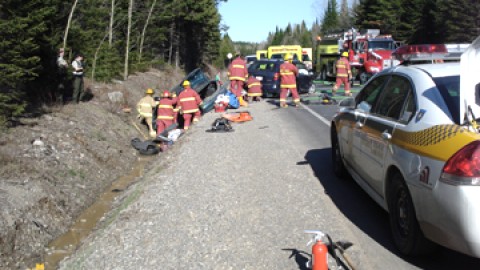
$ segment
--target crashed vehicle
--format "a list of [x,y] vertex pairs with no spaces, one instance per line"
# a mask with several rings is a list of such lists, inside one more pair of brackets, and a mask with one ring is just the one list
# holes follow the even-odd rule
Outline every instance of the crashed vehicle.
[[[188,80],[190,83],[190,87],[196,91],[200,96],[204,103],[199,107],[203,114],[204,114],[210,111],[214,108],[214,104],[217,97],[218,96],[227,92],[227,89],[221,85],[217,80],[211,80],[199,67],[191,72],[176,86],[171,89],[169,93],[174,93],[178,96],[183,90],[183,86],[182,85],[183,81]],[[153,123],[153,128],[156,129],[157,108],[153,109],[153,115],[152,119]],[[182,126],[183,122],[183,118],[179,116],[179,126]]]
[[480,86],[478,72],[480,65],[480,36],[461,57],[460,63],[423,64],[406,66],[401,65],[382,71],[371,78],[355,98],[343,103],[341,108],[331,121],[331,137],[333,170],[337,176],[342,177],[348,174],[383,208],[388,212],[393,241],[400,252],[406,255],[416,255],[433,251],[435,247],[434,243],[480,259],[480,162]]
[[[248,69],[248,73],[256,78],[261,81],[262,85],[263,96],[265,97],[280,96],[280,65],[285,62],[281,59],[263,59],[254,62]],[[308,70],[305,64],[297,60],[293,60],[292,64],[293,63],[297,68],[299,72],[296,79],[297,87],[299,94],[306,93],[310,93],[315,91],[315,86],[313,83],[313,72]]]
[[176,86],[169,92],[174,93],[178,96],[183,89],[182,82],[188,80],[190,83],[191,88],[195,90],[200,96],[203,101],[201,108],[202,113],[206,113],[210,111],[214,108],[214,103],[218,95],[226,93],[227,89],[221,86],[216,80],[211,80],[199,67],[191,72]]

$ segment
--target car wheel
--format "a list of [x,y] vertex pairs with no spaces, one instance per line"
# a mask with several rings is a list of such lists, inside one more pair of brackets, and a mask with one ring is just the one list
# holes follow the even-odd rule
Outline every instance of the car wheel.
[[345,178],[346,174],[347,176],[347,171],[345,167],[340,148],[339,143],[338,136],[334,128],[333,127],[331,134],[331,144],[332,148],[331,153],[333,168],[335,175],[340,178]]
[[359,76],[360,84],[362,85],[366,83],[368,81],[369,77],[368,73],[364,71],[362,72],[361,72]]
[[427,239],[425,237],[420,229],[417,219],[413,203],[410,194],[402,176],[397,172],[393,177],[389,190],[388,197],[388,204],[390,225],[394,243],[401,253],[407,255],[417,255],[430,253],[435,250],[436,245]]

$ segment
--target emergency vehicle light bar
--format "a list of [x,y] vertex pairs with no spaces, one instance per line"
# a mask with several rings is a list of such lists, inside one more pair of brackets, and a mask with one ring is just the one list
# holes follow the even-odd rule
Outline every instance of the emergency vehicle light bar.
[[415,61],[416,59],[420,60],[429,59],[441,59],[449,52],[444,44],[421,44],[419,45],[404,45],[396,49],[392,54],[394,58],[400,61]]

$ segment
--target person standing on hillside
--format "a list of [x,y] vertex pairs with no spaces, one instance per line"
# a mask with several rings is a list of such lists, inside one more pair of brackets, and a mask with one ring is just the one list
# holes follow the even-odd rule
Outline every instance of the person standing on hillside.
[[188,130],[191,123],[193,116],[193,122],[199,121],[201,113],[199,108],[202,104],[202,101],[200,97],[197,92],[190,87],[190,82],[186,80],[183,83],[184,90],[178,95],[177,108],[181,111],[179,111],[183,116],[184,122],[184,126],[183,128],[185,131]]
[[340,85],[343,83],[345,92],[345,96],[352,96],[351,91],[350,93],[350,88],[351,70],[348,58],[348,52],[342,52],[339,60],[337,60],[336,65],[336,83],[333,88],[332,91],[332,95],[335,95]]
[[236,53],[236,57],[231,63],[228,68],[228,75],[230,82],[230,89],[235,95],[239,100],[241,104],[242,102],[242,92],[244,84],[245,81],[248,76],[248,70],[247,70],[245,61],[242,58],[240,53]]
[[296,76],[298,75],[298,71],[297,67],[293,63],[293,57],[291,54],[287,53],[284,58],[285,62],[280,65],[280,76],[281,80],[280,87],[280,107],[285,108],[289,106],[285,103],[289,89],[291,91],[294,103],[294,106],[298,106],[300,99],[297,89],[296,82]]
[[64,49],[60,47],[56,61],[57,69],[57,87],[55,93],[55,102],[58,104],[64,104],[65,85],[67,77],[68,64],[66,60],[64,58]]
[[83,56],[80,54],[78,54],[72,63],[73,73],[73,101],[77,103],[78,103],[83,100],[84,94],[84,84],[83,79],[84,71]]

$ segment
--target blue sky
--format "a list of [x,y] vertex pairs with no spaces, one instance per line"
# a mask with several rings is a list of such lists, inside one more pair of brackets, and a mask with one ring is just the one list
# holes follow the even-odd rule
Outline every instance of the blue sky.
[[322,11],[315,10],[315,7],[321,6],[323,1],[315,0],[228,0],[228,2],[222,2],[219,6],[219,10],[222,17],[222,24],[229,26],[228,34],[233,41],[261,42],[266,40],[269,32],[275,32],[276,26],[283,30],[290,22],[292,25],[299,24],[304,20],[309,28]]

